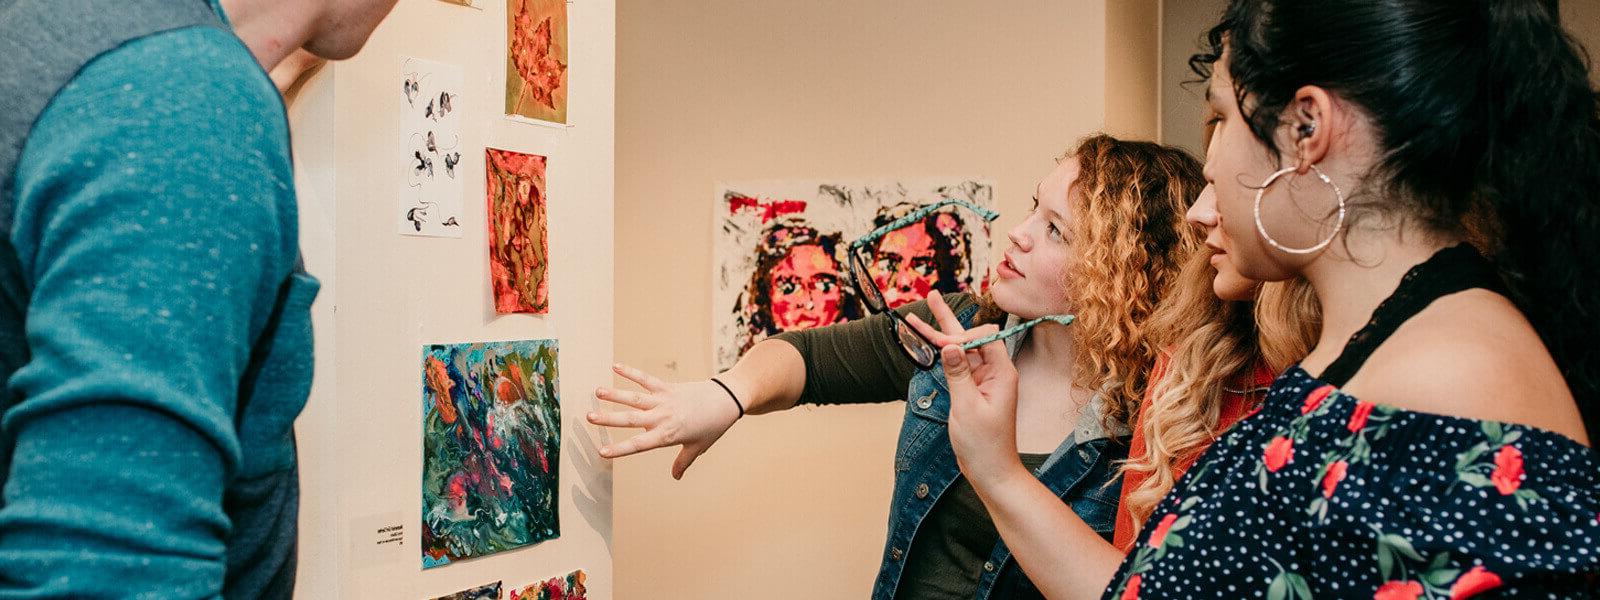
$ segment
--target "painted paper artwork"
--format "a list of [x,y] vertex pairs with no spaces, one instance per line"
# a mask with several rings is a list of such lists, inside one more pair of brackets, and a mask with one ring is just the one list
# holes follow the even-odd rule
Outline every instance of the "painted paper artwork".
[[445,596],[440,596],[432,600],[500,600],[503,581],[494,583],[458,592]]
[[410,235],[458,238],[462,236],[463,174],[459,166],[461,159],[461,116],[458,111],[464,79],[460,69],[450,65],[413,58],[404,58],[401,65],[397,97],[400,108],[399,141],[394,159],[401,172],[397,212],[399,233]]
[[424,569],[464,559],[487,555],[559,537],[557,500],[560,432],[558,345],[555,339],[426,346],[423,357],[423,411],[422,548]]
[[548,266],[546,157],[490,148],[486,150],[487,184],[486,188],[489,230],[489,252],[491,279],[496,311],[500,313],[531,313],[544,314],[548,312]]
[[[720,186],[715,203],[713,313],[714,363],[718,369],[727,369],[751,346],[772,334],[845,322],[865,315],[848,281],[848,246],[853,240],[920,207],[946,199],[961,200],[992,209],[993,184],[975,179],[903,181],[809,181],[733,183]],[[870,270],[889,304],[896,307],[923,298],[933,289],[944,293],[983,290],[989,279],[990,230],[984,219],[953,205],[887,235],[869,246]]]
[[568,90],[568,33],[566,0],[508,0],[507,47],[506,114],[560,124],[567,124]]
[[529,585],[520,590],[512,589],[509,593],[507,600],[587,600],[586,589],[584,583],[586,576],[582,569],[562,577],[556,577],[542,582]]

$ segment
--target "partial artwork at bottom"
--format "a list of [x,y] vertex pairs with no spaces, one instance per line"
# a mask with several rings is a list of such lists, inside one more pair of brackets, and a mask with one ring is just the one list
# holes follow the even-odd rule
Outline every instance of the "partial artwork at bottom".
[[586,575],[581,569],[562,577],[555,577],[539,583],[530,584],[519,591],[515,589],[510,590],[508,600],[587,600],[585,582]]
[[423,355],[423,398],[422,559],[424,568],[441,566],[457,560],[487,555],[559,537],[558,476],[561,420],[559,406],[558,345],[555,339],[426,346]]
[[493,583],[443,596],[431,600],[500,600],[502,587],[502,582],[497,581]]

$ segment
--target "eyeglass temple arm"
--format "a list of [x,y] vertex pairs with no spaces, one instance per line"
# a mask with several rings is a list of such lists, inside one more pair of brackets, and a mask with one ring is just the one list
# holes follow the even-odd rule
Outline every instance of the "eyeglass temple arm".
[[851,251],[857,249],[891,232],[904,227],[922,219],[941,208],[953,205],[964,207],[976,213],[986,221],[992,221],[1000,216],[998,212],[962,200],[947,199],[923,207],[874,230],[850,244]]
[[1010,337],[1028,329],[1046,320],[1055,322],[1065,325],[1070,325],[1075,319],[1075,315],[1049,315],[1028,321],[987,336],[967,342],[961,345],[964,350],[971,350],[976,349],[986,344]]

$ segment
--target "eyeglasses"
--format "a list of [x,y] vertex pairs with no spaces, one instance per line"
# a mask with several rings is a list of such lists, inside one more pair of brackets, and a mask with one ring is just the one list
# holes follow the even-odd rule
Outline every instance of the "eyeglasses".
[[[900,349],[920,369],[930,369],[938,363],[939,347],[909,324],[900,313],[890,310],[882,292],[872,279],[866,254],[868,245],[891,232],[915,223],[944,207],[953,205],[971,210],[989,223],[999,217],[998,212],[964,201],[948,199],[921,208],[872,231],[850,244],[850,280],[871,315],[887,311],[893,324]],[[1031,320],[992,335],[962,344],[968,350],[1021,333],[1044,321],[1069,324],[1076,318],[1070,315],[1052,315]]]
[[[888,311],[895,324],[895,328],[900,348],[919,369],[929,369],[938,363],[940,349],[934,343],[911,326],[898,312]],[[1048,315],[1023,322],[990,335],[966,342],[961,345],[962,350],[973,350],[990,343],[1008,338],[1024,332],[1045,321],[1068,325],[1075,321],[1075,315]]]

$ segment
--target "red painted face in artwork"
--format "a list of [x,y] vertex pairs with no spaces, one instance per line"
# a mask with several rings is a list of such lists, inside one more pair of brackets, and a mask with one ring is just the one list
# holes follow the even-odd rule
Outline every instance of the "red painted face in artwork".
[[[886,302],[892,308],[923,299],[934,289],[939,277],[937,251],[934,238],[930,236],[925,222],[918,222],[886,234],[879,242],[875,251],[872,272],[875,283],[883,291]],[[952,214],[936,214],[934,224],[939,231],[956,231],[961,225]]]
[[793,246],[787,254],[769,273],[770,304],[774,322],[779,330],[787,331],[833,324],[840,318],[842,296],[840,286],[839,266],[835,259],[818,245],[809,244]]

